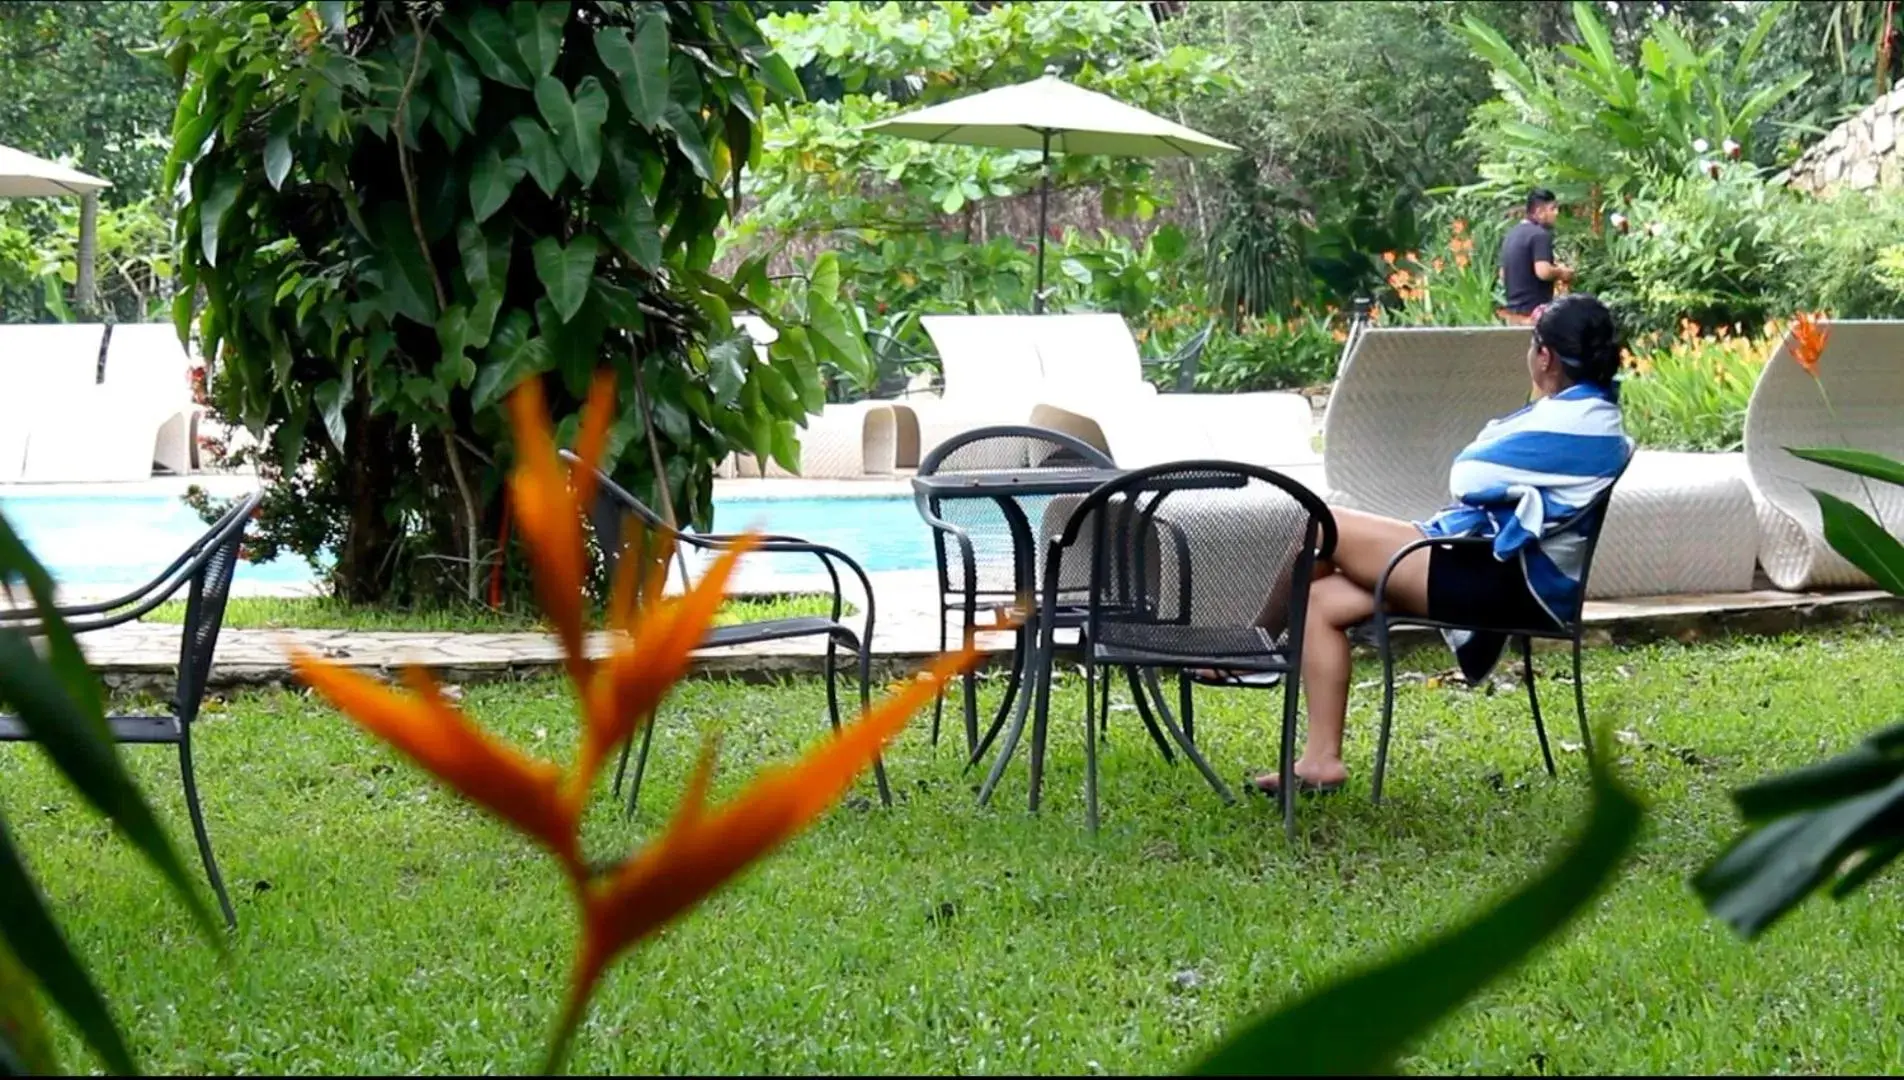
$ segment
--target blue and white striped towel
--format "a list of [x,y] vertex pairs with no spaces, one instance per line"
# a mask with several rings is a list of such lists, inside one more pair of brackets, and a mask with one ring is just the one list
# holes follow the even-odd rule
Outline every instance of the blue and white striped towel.
[[[1419,526],[1424,536],[1492,536],[1494,557],[1502,561],[1518,558],[1533,595],[1557,622],[1577,618],[1583,602],[1581,579],[1587,538],[1576,528],[1560,532],[1554,527],[1598,497],[1621,472],[1634,448],[1625,433],[1615,391],[1583,382],[1488,423],[1474,441],[1457,456],[1449,477],[1455,504]],[[1498,654],[1500,641],[1484,642],[1464,632],[1447,634],[1470,677],[1484,676]]]

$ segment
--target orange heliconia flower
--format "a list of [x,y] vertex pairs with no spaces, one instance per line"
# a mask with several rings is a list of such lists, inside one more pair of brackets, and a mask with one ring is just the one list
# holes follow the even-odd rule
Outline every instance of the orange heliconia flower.
[[1464,219],[1455,219],[1451,225],[1451,231],[1453,235],[1457,237],[1461,236],[1466,232],[1467,224]]
[[1393,251],[1386,251],[1382,253],[1383,260],[1390,265],[1396,264],[1397,254]]
[[1829,328],[1823,316],[1817,313],[1798,313],[1794,318],[1790,333],[1791,337],[1790,351],[1794,360],[1815,380],[1818,376],[1818,368],[1829,338]]
[[307,652],[292,649],[292,666],[302,681],[453,789],[548,849],[564,868],[580,910],[581,941],[567,999],[544,1072],[559,1066],[600,976],[618,955],[683,914],[834,805],[919,707],[978,659],[974,643],[938,659],[922,675],[790,765],[767,770],[733,800],[711,811],[704,803],[714,755],[710,744],[669,827],[658,840],[611,867],[591,868],[582,855],[581,826],[588,797],[606,757],[640,730],[684,673],[713,621],[738,558],[755,545],[751,538],[736,542],[683,597],[661,596],[673,540],[629,526],[605,615],[616,642],[604,661],[593,664],[585,652],[586,565],[580,508],[592,497],[613,414],[613,376],[597,377],[584,409],[574,471],[565,469],[556,453],[539,384],[527,381],[508,401],[518,459],[507,488],[535,575],[535,595],[563,647],[565,666],[580,703],[582,734],[576,760],[568,770],[530,757],[490,735],[447,700],[426,671],[408,670],[409,694]]

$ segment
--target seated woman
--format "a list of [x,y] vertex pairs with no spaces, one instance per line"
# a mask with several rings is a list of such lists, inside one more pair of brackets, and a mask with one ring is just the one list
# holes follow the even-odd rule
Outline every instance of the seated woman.
[[[1451,468],[1450,488],[1457,502],[1427,522],[1419,524],[1336,508],[1339,539],[1333,559],[1320,565],[1309,592],[1301,665],[1309,712],[1308,742],[1294,769],[1300,790],[1327,792],[1339,788],[1347,777],[1341,751],[1351,671],[1350,629],[1372,617],[1377,580],[1396,552],[1426,536],[1491,536],[1492,550],[1475,545],[1423,547],[1405,557],[1388,578],[1388,609],[1487,629],[1542,628],[1577,616],[1583,600],[1579,578],[1586,541],[1578,530],[1557,531],[1553,527],[1599,495],[1623,469],[1633,449],[1623,429],[1615,379],[1621,360],[1617,329],[1609,310],[1591,294],[1567,294],[1537,312],[1526,362],[1538,398],[1513,414],[1489,422]],[[1484,678],[1501,652],[1501,634],[1448,634],[1470,682]],[[1267,795],[1277,792],[1281,778],[1270,772],[1253,778],[1252,786]]]

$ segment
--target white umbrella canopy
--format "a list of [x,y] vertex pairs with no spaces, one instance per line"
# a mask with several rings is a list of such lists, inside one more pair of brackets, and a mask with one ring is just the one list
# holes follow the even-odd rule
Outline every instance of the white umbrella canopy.
[[0,144],[0,197],[40,197],[85,196],[110,186],[110,182]]
[[1026,83],[990,90],[868,125],[868,130],[931,142],[1069,153],[1139,157],[1191,157],[1238,150],[1234,146],[1109,97],[1048,75]]
[[1134,157],[1198,157],[1239,148],[1105,95],[1070,84],[1051,74],[1028,82],[982,92],[868,125],[868,131],[942,144],[947,143],[1009,149],[1033,149],[1042,151],[1037,280],[1033,298],[1033,313],[1043,311],[1046,228],[1050,182],[1050,156],[1053,152]]
[[93,254],[95,248],[96,194],[103,189],[110,186],[110,182],[0,144],[0,198],[77,196],[82,199],[79,245],[77,254],[78,274],[74,297],[82,308],[91,308],[94,298],[94,277]]

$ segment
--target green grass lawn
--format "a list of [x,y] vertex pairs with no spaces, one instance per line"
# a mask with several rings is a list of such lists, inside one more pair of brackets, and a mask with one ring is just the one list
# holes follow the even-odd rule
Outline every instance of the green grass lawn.
[[[379,632],[519,632],[540,630],[538,618],[531,612],[515,610],[498,611],[474,605],[458,607],[410,610],[354,605],[327,598],[236,597],[229,600],[223,626],[242,629],[298,629]],[[719,624],[790,616],[830,614],[830,597],[808,595],[729,598],[716,620]],[[183,622],[184,601],[168,601],[147,614],[142,621],[175,624]],[[849,601],[847,612],[855,610]]]
[[[1375,691],[1356,695],[1349,792],[1301,806],[1296,844],[1261,800],[1225,808],[1187,766],[1165,767],[1129,711],[1116,711],[1103,775],[1104,831],[1094,839],[1082,828],[1080,688],[1074,679],[1059,697],[1045,812],[1027,815],[1022,755],[990,809],[977,809],[955,745],[928,745],[929,713],[912,723],[889,760],[900,804],[883,812],[862,783],[853,801],[612,971],[576,1044],[576,1072],[1149,1072],[1176,1069],[1245,1015],[1460,919],[1537,868],[1577,825],[1586,799],[1581,755],[1563,752],[1557,781],[1542,773],[1522,693],[1403,687],[1387,805],[1367,802]],[[486,1072],[535,1068],[571,962],[572,916],[561,878],[541,854],[440,789],[314,699],[269,691],[219,705],[200,729],[201,789],[243,925],[222,964],[144,865],[23,746],[0,751],[0,807],[149,1069],[168,1072]],[[1566,939],[1465,1007],[1404,1060],[1411,1072],[1890,1073],[1904,1066],[1895,1009],[1904,996],[1904,900],[1895,874],[1843,904],[1811,903],[1754,945],[1705,917],[1685,881],[1734,831],[1727,789],[1843,747],[1898,716],[1904,689],[1895,622],[1788,639],[1595,651],[1589,661],[1589,700],[1618,732],[1622,772],[1652,807],[1644,837],[1626,875]],[[651,836],[682,784],[702,730],[725,729],[717,795],[811,741],[823,727],[822,687],[810,680],[770,687],[697,680],[665,708],[642,815],[624,825],[601,792],[589,842],[603,855]],[[566,761],[576,721],[560,682],[469,687],[465,707],[521,746]],[[1225,777],[1273,760],[1269,695],[1211,690],[1201,700],[1204,743]],[[129,748],[127,755],[183,848],[191,850],[172,759],[163,749]],[[1547,683],[1556,740],[1574,738],[1565,681]],[[68,1066],[92,1066],[70,1035],[61,1035]],[[1403,670],[1443,667],[1442,653],[1420,653]]]

